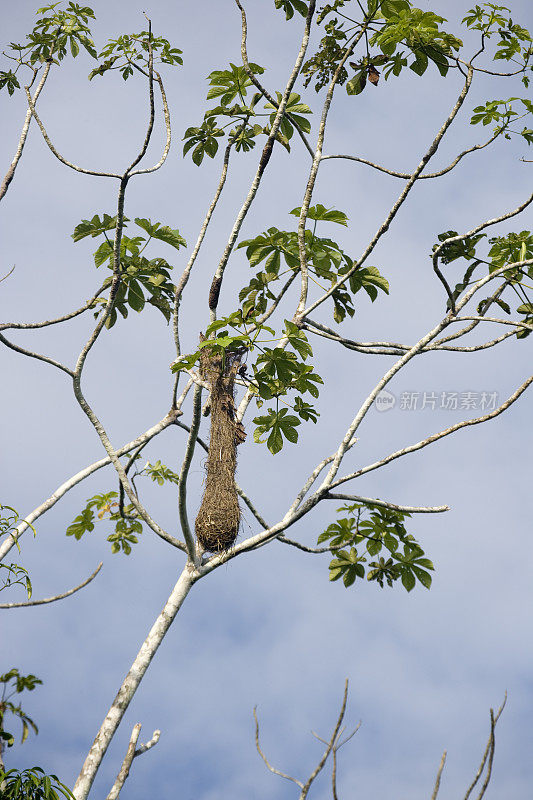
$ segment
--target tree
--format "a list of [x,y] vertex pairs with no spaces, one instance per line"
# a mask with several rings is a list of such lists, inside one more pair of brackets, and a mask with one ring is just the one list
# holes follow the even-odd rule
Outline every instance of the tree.
[[[103,520],[113,525],[108,538],[113,553],[131,554],[143,530],[152,530],[182,562],[182,573],[112,703],[73,789],[77,799],[87,796],[106,751],[152,659],[194,584],[240,557],[277,541],[285,548],[328,554],[330,580],[358,587],[364,577],[378,586],[430,587],[433,564],[414,532],[414,516],[446,512],[446,505],[413,505],[382,497],[380,492],[356,494],[354,481],[468,427],[492,420],[516,403],[533,379],[520,380],[504,399],[489,391],[465,392],[461,400],[479,413],[432,431],[413,444],[410,439],[365,462],[363,431],[373,410],[394,402],[388,386],[416,362],[451,352],[457,359],[501,347],[521,360],[533,322],[527,284],[533,276],[533,239],[529,231],[514,228],[515,218],[528,212],[533,196],[526,193],[505,203],[491,196],[486,215],[471,207],[455,227],[437,207],[420,270],[401,269],[405,281],[398,294],[400,316],[420,315],[408,326],[405,340],[388,331],[387,310],[369,315],[365,303],[382,303],[390,288],[384,241],[393,235],[413,191],[450,174],[460,176],[472,153],[510,142],[531,143],[531,100],[522,96],[529,83],[531,36],[503,6],[477,6],[463,18],[464,43],[437,13],[415,9],[407,0],[359,3],[337,2],[317,10],[315,2],[274,2],[300,40],[283,81],[270,83],[264,67],[248,56],[246,11],[236,0],[241,22],[241,55],[209,72],[208,102],[196,124],[185,127],[183,153],[203,175],[208,159],[218,160],[219,176],[196,242],[175,221],[180,203],[159,223],[136,194],[135,183],[165,167],[172,139],[167,89],[182,62],[183,43],[158,35],[163,26],[148,21],[139,34],[121,35],[96,48],[90,31],[93,10],[73,4],[43,8],[28,40],[7,50],[14,63],[0,78],[10,95],[24,91],[19,75],[31,75],[25,94],[29,106],[16,153],[2,186],[3,201],[8,204],[25,158],[30,122],[51,153],[81,181],[118,186],[114,208],[97,206],[73,226],[72,240],[90,245],[96,268],[109,270],[74,311],[56,313],[46,300],[46,322],[3,323],[0,339],[6,347],[69,377],[75,400],[105,449],[105,456],[76,472],[18,525],[16,540],[73,488],[105,466],[113,466],[120,485],[114,489],[112,478],[85,502],[65,532],[80,541]],[[148,92],[149,121],[144,141],[123,170],[93,170],[71,162],[69,138],[61,144],[41,112],[52,78],[61,81],[69,56],[78,57],[81,48],[94,60],[91,86],[119,71],[129,86],[133,78]],[[157,349],[162,352],[170,334],[174,347],[171,369],[161,378],[169,383],[170,411],[121,447],[108,432],[105,409],[97,412],[85,377],[101,348],[118,336],[124,347],[133,310],[144,320],[152,307],[168,324],[159,327]],[[411,95],[432,71],[445,80],[447,106],[438,105],[435,128],[414,168],[403,172],[351,152],[345,155],[323,151],[340,92],[353,108],[384,113],[367,94],[389,91],[386,108],[396,110],[392,86]],[[326,168],[339,162],[348,181],[355,161],[388,178],[395,194],[374,235],[363,235],[365,194],[360,194],[350,214],[330,204],[328,182],[318,183]],[[275,522],[266,522],[269,491],[250,500],[247,487],[235,484],[236,455],[246,450],[281,475],[297,467],[299,486],[293,499],[284,498]],[[227,196],[227,181],[234,163],[237,176],[253,173],[243,201],[232,219],[228,206],[229,233],[213,264],[207,235]],[[276,162],[288,165],[298,149],[298,197],[279,213],[281,196],[261,207],[261,191]],[[22,333],[69,329],[84,332],[84,345],[61,361],[23,343]],[[432,163],[453,124],[465,119],[491,132],[486,139],[460,147],[444,166]],[[176,489],[179,522],[163,525],[140,478]],[[340,371],[367,378],[363,356],[375,356],[380,374],[345,398],[339,393]],[[320,452],[312,466],[281,467],[315,426]],[[325,506],[328,522],[315,541],[287,534],[301,519],[308,525]],[[120,404],[127,407],[148,373],[137,368],[134,356]],[[160,444],[175,428],[187,433],[169,466],[161,461]],[[157,109],[167,135],[152,166],[142,166],[156,128]],[[347,330],[355,313],[372,329],[378,321],[375,340]],[[420,308],[417,300],[429,272],[436,288],[429,308]],[[453,392],[429,392],[420,400],[428,407],[454,401]],[[194,524],[186,494],[191,482],[202,497]],[[491,92],[489,100],[469,103],[477,81]],[[205,488],[190,474],[200,463],[207,451]],[[243,508],[255,528],[238,539]],[[505,79],[512,86],[508,100],[496,100]],[[16,542],[11,535],[0,546],[3,557]],[[92,395],[106,373],[92,377]],[[199,435],[203,414],[210,429]],[[399,401],[412,404],[414,391]],[[184,101],[179,112],[189,122]],[[127,357],[116,352],[117,365]]]

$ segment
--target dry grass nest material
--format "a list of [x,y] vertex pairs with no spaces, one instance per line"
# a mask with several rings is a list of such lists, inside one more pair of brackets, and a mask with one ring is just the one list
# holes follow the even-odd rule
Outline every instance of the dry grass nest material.
[[210,401],[211,425],[209,447],[206,466],[207,473],[205,487],[201,505],[195,523],[195,530],[198,541],[205,550],[211,552],[220,552],[230,548],[237,537],[240,525],[241,515],[235,483],[236,459],[236,448],[246,437],[242,424],[235,419],[234,384],[245,350],[226,351],[223,355],[211,352],[209,348],[203,348],[200,365],[202,376],[211,388]]

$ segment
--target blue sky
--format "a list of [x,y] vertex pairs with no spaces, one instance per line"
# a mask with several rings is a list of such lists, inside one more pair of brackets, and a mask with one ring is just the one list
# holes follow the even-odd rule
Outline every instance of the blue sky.
[[[322,752],[309,730],[326,736],[334,725],[346,676],[350,679],[348,725],[362,719],[362,727],[340,757],[340,795],[392,799],[429,797],[441,752],[449,750],[441,797],[462,797],[479,762],[488,731],[488,709],[510,696],[499,725],[493,785],[487,797],[526,797],[533,778],[530,755],[532,701],[530,431],[528,394],[489,425],[473,427],[360,480],[352,491],[410,505],[451,505],[446,515],[415,517],[409,525],[437,566],[432,591],[385,589],[366,583],[348,589],[328,581],[327,557],[307,555],[277,543],[234,560],[195,586],[160,649],[109,750],[92,795],[107,795],[134,724],[141,721],[143,742],[160,727],[160,744],[135,762],[122,796],[131,800],[153,796],[235,800],[294,797],[295,787],[268,773],[254,750],[252,709],[257,703],[266,753],[280,769],[305,778]],[[71,783],[124,675],[182,568],[182,556],[146,531],[131,557],[111,556],[105,525],[77,543],[64,531],[93,493],[115,488],[112,472],[100,472],[72,491],[38,522],[36,539],[25,533],[20,560],[32,575],[36,598],[60,592],[81,581],[103,560],[102,574],[77,596],[51,606],[3,612],[1,661],[42,678],[45,685],[26,699],[26,708],[39,724],[40,734],[7,754],[9,766],[40,765]],[[372,258],[391,285],[391,298],[360,299],[354,319],[344,323],[343,334],[360,339],[415,340],[435,323],[445,306],[427,257],[439,231],[467,229],[520,203],[532,190],[526,149],[505,141],[469,159],[444,179],[419,185]],[[96,286],[90,239],[74,245],[69,235],[81,219],[115,210],[114,181],[77,175],[54,160],[32,123],[25,154],[1,209],[2,275],[17,264],[1,291],[2,319],[38,320],[79,306]],[[125,214],[146,217],[177,227],[191,247],[217,181],[219,160],[197,167],[181,157],[181,137],[205,112],[206,75],[239,60],[240,19],[232,3],[178,4],[153,0],[152,6],[118,0],[96,6],[96,42],[144,27],[143,9],[151,16],[154,29],[184,51],[184,66],[165,76],[175,133],[170,157],[163,170],[132,182]],[[102,455],[100,443],[73,398],[68,378],[41,364],[3,350],[3,501],[27,514],[69,476]],[[89,61],[79,57],[53,74],[39,102],[40,114],[61,153],[88,167],[119,169],[141,145],[147,116],[144,85],[114,76],[88,82]],[[238,478],[269,522],[281,516],[310,468],[334,447],[358,407],[392,361],[327,349],[318,340],[314,352],[327,380],[319,401],[320,423],[301,427],[298,447],[288,445],[276,459],[249,440],[239,451]],[[351,152],[406,171],[415,164],[454,103],[460,83],[429,72],[421,79],[409,74],[352,98],[339,89],[326,141],[326,152]],[[159,314],[132,315],[97,342],[86,368],[86,394],[117,447],[165,416],[170,404],[172,337]],[[390,385],[391,392],[497,392],[502,401],[527,377],[531,361],[530,339],[477,354],[425,354]],[[347,212],[352,224],[337,236],[349,252],[360,252],[401,190],[401,183],[361,165],[327,161],[322,167],[314,199]],[[258,152],[234,160],[224,199],[214,218],[183,309],[185,349],[192,349],[206,323],[206,286],[256,167]],[[463,411],[400,410],[370,412],[346,466],[354,469],[470,415]],[[295,222],[288,212],[302,201],[309,158],[295,140],[291,156],[277,151],[240,238],[248,238],[273,225],[286,229]],[[296,52],[301,22],[286,23],[270,2],[249,2],[249,58],[266,67],[265,84],[280,89]],[[433,163],[443,165],[486,133],[468,125],[469,110],[479,102],[524,91],[519,85],[480,80]],[[67,328],[13,335],[13,340],[71,362],[87,337],[91,319],[81,316]],[[5,169],[12,158],[25,108],[20,94],[3,98],[2,134]],[[171,488],[142,488],[149,512],[168,530],[177,531],[176,500]],[[176,469],[183,458],[184,432],[172,428],[144,452]],[[34,4],[24,0],[4,14],[6,40],[20,41],[33,24]],[[294,526],[289,535],[311,544],[336,515],[333,502]],[[221,302],[226,311],[249,271],[241,250],[233,258]],[[191,470],[190,514],[199,506],[204,470],[203,457],[196,457]],[[511,0],[514,17],[525,25],[533,25],[530,5]],[[455,23],[470,4],[454,0],[442,11]],[[146,161],[157,161],[164,135],[160,125]],[[532,228],[531,211],[501,231]],[[244,512],[243,535],[259,530],[250,513]],[[304,99],[317,111],[321,100],[309,89]],[[188,257],[180,253],[174,263],[178,276]],[[328,797],[325,781],[313,796]]]

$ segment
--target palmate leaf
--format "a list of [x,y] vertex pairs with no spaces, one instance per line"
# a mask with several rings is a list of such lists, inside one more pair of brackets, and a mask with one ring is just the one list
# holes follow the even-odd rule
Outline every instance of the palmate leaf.
[[0,783],[2,787],[2,800],[60,800],[60,796],[69,800],[74,800],[74,796],[66,786],[54,774],[46,775],[40,767],[22,770],[12,769],[5,771],[0,768]]
[[289,414],[287,409],[282,409],[276,412],[272,409],[268,409],[268,414],[257,417],[253,420],[257,427],[254,432],[254,441],[259,443],[265,441],[260,438],[268,432],[267,446],[271,453],[275,455],[283,448],[283,439],[285,438],[292,443],[296,443],[298,439],[298,433],[295,427],[301,424],[301,420],[294,416]]
[[[114,230],[117,224],[117,216],[112,217],[105,212],[101,219],[96,213],[91,220],[84,220],[76,226],[72,235],[72,239],[76,242],[88,236],[90,236],[94,238],[110,230]],[[130,219],[124,218],[123,222],[126,224]]]
[[[411,591],[418,582],[429,590],[432,580],[429,571],[434,569],[432,562],[426,557],[421,547],[406,530],[403,521],[411,515],[383,507],[367,504],[356,503],[337,510],[349,512],[350,516],[342,518],[331,524],[318,538],[318,544],[328,543],[330,547],[341,548],[334,551],[334,557],[329,565],[330,580],[335,581],[342,578],[345,586],[350,586],[359,578],[366,576],[368,581],[376,581],[382,589],[385,585],[392,587],[399,579],[407,591]],[[372,558],[380,553],[384,547],[389,551],[389,555],[383,555],[365,566],[368,556]],[[349,545],[349,549],[343,548]],[[359,550],[364,546],[365,550]]]
[[[253,85],[243,65],[240,67],[230,63],[230,70],[215,70],[207,77],[210,83],[210,87],[207,95],[207,99],[219,98],[220,104],[225,107],[229,106],[234,100],[239,100],[246,96],[247,88]],[[253,74],[260,74],[264,72],[264,68],[250,61],[249,66]]]
[[287,20],[291,19],[294,15],[295,11],[303,17],[307,16],[308,8],[308,3],[303,0],[275,0],[275,7],[284,11]]
[[[309,208],[307,215],[307,219],[318,221],[326,221],[333,222],[348,227],[348,217],[344,212],[334,209],[328,209],[321,204],[318,204]],[[301,212],[301,207],[298,207],[289,212],[292,215],[299,217]]]
[[139,218],[135,218],[135,223],[149,234],[153,238],[160,240],[168,244],[177,249],[183,246],[187,246],[186,240],[181,236],[178,229],[172,229],[168,226],[161,225],[161,223],[152,223],[150,219]]

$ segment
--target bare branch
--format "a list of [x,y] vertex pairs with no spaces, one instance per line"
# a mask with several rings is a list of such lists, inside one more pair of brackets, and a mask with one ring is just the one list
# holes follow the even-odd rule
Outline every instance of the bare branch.
[[528,329],[533,331],[533,325],[520,320],[515,321],[478,315],[479,316],[463,316],[455,318],[459,321],[474,320],[480,322],[482,321],[495,323],[502,324],[514,327],[520,327]]
[[351,501],[374,505],[405,513],[441,513],[449,510],[449,506],[446,505],[434,507],[415,507],[400,505],[378,499],[346,494],[327,492],[324,499],[331,499]]
[[465,427],[482,423],[494,418],[498,416],[515,402],[525,391],[533,381],[533,376],[531,376],[503,403],[493,411],[485,415],[460,422],[427,438],[393,453],[381,460],[358,470],[332,482],[330,488],[333,488],[341,484],[382,467],[398,458],[421,449]]
[[495,747],[495,727],[506,704],[507,698],[507,693],[506,691],[503,702],[495,715],[493,709],[490,709],[490,732],[486,747],[480,765],[476,774],[463,799],[468,800],[484,771],[488,760],[488,767],[486,775],[478,796],[477,800],[481,800],[484,795],[490,781]]
[[[500,130],[483,144],[477,144],[463,151],[446,167],[433,173],[421,174],[418,180],[431,179],[443,176],[452,170],[467,155],[473,152],[481,150],[485,148],[493,142],[504,130]],[[411,179],[411,173],[404,173],[391,170],[380,165],[363,158],[349,155],[334,154],[336,155],[326,155],[322,156],[322,161],[329,159],[343,159],[350,160],[364,164],[391,176],[407,180]]]
[[0,603],[0,608],[16,608],[40,605],[51,603],[65,598],[72,595],[87,585],[96,577],[103,565],[101,561],[97,568],[87,579],[77,586],[62,594],[39,600],[35,600],[17,603]]
[[323,755],[316,767],[309,777],[302,789],[300,796],[300,800],[304,800],[307,796],[312,783],[323,768],[335,744],[345,715],[348,691],[348,679],[346,679],[342,704],[334,731]]
[[138,687],[164,637],[193,585],[199,577],[198,573],[192,570],[189,562],[183,570],[163,609],[156,620],[139,651],[111,706],[92,745],[72,791],[77,800],[86,800],[100,765],[110,743]]
[[47,363],[57,368],[66,373],[71,377],[74,377],[74,372],[63,364],[45,355],[39,354],[16,345],[7,339],[4,335],[0,333],[0,341],[10,349],[27,356]]
[[135,749],[139,736],[140,736],[141,724],[137,722],[132,731],[127,751],[121,767],[113,786],[106,799],[107,800],[117,800],[121,790],[128,776],[131,765],[135,755]]
[[431,800],[436,800],[440,787],[441,778],[443,770],[445,765],[447,753],[448,752],[444,751],[440,762],[436,777],[434,789],[432,793]]
[[[8,170],[2,182],[0,189],[0,202],[5,195],[14,176],[15,171],[22,155],[31,121],[32,113],[30,108],[26,114],[21,133],[18,146],[14,157]],[[32,101],[33,105],[35,105],[45,83],[52,65],[52,59],[46,63],[46,64],[40,81],[33,96]],[[26,88],[29,92],[29,87]]]
[[75,171],[85,174],[101,177],[108,177],[120,179],[121,175],[116,173],[112,173],[85,169],[69,161],[59,153],[53,144],[36,110],[29,91],[26,87],[26,93],[31,113],[35,119],[40,129],[46,143],[53,154],[59,161]]
[[265,521],[259,512],[255,507],[251,500],[240,486],[236,483],[236,489],[238,494],[243,500],[246,504],[256,519],[259,523],[265,530],[269,528],[269,525]]
[[143,144],[139,153],[125,173],[125,175],[131,175],[134,168],[143,158],[146,153],[151,137],[153,131],[155,116],[154,96],[153,85],[153,54],[152,41],[151,22],[148,18],[148,48],[149,52],[148,67],[149,99],[149,120],[147,130]]
[[[351,540],[340,545],[334,545],[326,547],[309,547],[297,541],[288,538],[280,534],[277,538],[277,540],[284,544],[292,546],[304,552],[312,554],[316,554],[333,553],[337,550],[342,549],[352,543],[352,540]],[[355,536],[353,540],[355,542]]]
[[206,234],[207,229],[225,184],[227,176],[230,154],[233,144],[233,140],[230,140],[227,145],[225,151],[222,170],[218,185],[215,194],[205,217],[194,248],[189,260],[181,276],[178,284],[176,288],[173,318],[173,327],[177,356],[181,356],[181,349],[179,337],[179,312],[182,295],[199,252]]
[[304,784],[294,777],[284,773],[272,766],[261,749],[259,738],[259,724],[256,711],[256,707],[254,707],[253,712],[255,723],[255,737],[256,749],[267,767],[272,773],[277,775],[298,785],[302,789],[304,788]]
[[150,749],[158,743],[161,734],[160,730],[155,730],[151,739],[147,742],[141,745],[135,750],[134,757],[141,755]]
[[161,168],[165,162],[170,150],[171,142],[171,123],[169,107],[162,79],[159,73],[155,71],[154,74],[159,86],[162,100],[162,101],[166,132],[166,141],[161,158],[154,166],[148,168],[131,171],[129,176],[147,174],[154,172]]
[[405,187],[384,221],[365,250],[360,259],[356,261],[351,269],[333,286],[323,295],[302,311],[302,316],[306,316],[328,298],[335,291],[348,280],[355,270],[359,268],[373,251],[381,238],[387,231],[420,175],[437,150],[448,129],[453,122],[463,104],[471,85],[474,69],[470,67],[462,90],[452,110],[434,139],[417,168],[412,174]]
[[180,521],[182,530],[185,540],[189,559],[194,564],[197,560],[195,542],[189,524],[186,505],[186,489],[188,473],[192,459],[198,434],[201,417],[201,402],[202,388],[196,385],[194,393],[192,425],[191,424],[187,446],[179,478],[178,491],[178,504]]
[[[98,470],[110,464],[112,460],[107,456],[81,470],[58,487],[51,496],[36,508],[19,523],[13,535],[9,533],[0,546],[0,562],[7,554],[16,543],[17,539],[40,517],[54,506],[68,491]],[[171,411],[162,420],[135,439],[117,450],[116,455],[121,457],[142,444],[152,439],[172,424],[178,424],[175,412]]]
[[337,67],[328,87],[322,111],[317,142],[300,212],[298,226],[298,243],[301,279],[301,286],[300,299],[293,320],[300,320],[306,305],[308,294],[308,269],[305,239],[305,233],[307,218],[321,160],[327,120],[337,82],[346,62],[353,52],[355,47],[364,35],[372,18],[370,15],[361,28],[346,47],[344,54]]
[[4,323],[0,324],[0,331],[10,329],[20,329],[24,330],[37,329],[57,324],[76,317],[83,313],[90,308],[101,292],[103,287],[100,287],[95,293],[83,306],[76,310],[54,319],[41,322],[31,323]]
[[216,312],[220,290],[226,266],[245,218],[259,188],[263,174],[269,162],[274,145],[274,141],[282,121],[290,94],[300,71],[305,55],[309,41],[311,24],[317,0],[310,0],[301,45],[293,68],[285,88],[260,159],[259,165],[247,196],[236,218],[229,238],[218,266],[213,277],[209,298],[209,304],[212,322],[216,317]]
[[[275,108],[279,107],[277,100],[273,97],[261,83],[254,72],[250,68],[247,52],[247,20],[245,11],[239,0],[235,0],[236,4],[240,10],[242,22],[241,25],[241,54],[245,70],[247,75],[252,82],[261,93]],[[301,139],[312,158],[314,158],[314,152],[306,136],[297,121],[290,114],[286,114],[286,116],[297,131]]]

